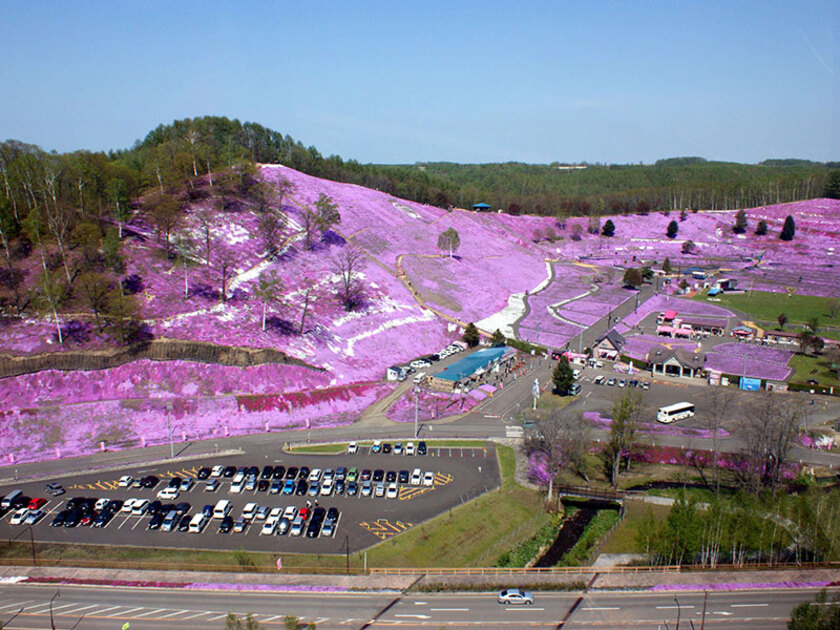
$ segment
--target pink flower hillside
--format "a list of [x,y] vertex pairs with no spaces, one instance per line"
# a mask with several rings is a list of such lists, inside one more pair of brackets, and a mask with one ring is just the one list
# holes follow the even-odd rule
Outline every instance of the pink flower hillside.
[[[421,391],[417,398],[417,419],[424,422],[438,419],[448,416],[466,413],[479,403],[474,398],[438,392]],[[410,390],[403,395],[386,410],[386,417],[393,421],[400,422],[413,422],[415,418],[415,396]]]

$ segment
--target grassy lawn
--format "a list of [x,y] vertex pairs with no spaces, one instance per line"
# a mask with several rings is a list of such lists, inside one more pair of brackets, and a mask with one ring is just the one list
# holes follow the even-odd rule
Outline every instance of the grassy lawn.
[[[287,452],[294,453],[327,454],[341,454],[347,451],[348,443],[342,443],[318,444],[293,446]],[[483,440],[441,439],[443,440],[426,440],[427,448],[483,448],[487,443]],[[372,441],[362,441],[356,443],[361,447],[368,447],[372,445]]]
[[332,454],[346,453],[348,444],[346,443],[336,443],[334,444],[320,444],[308,445],[292,446],[289,450],[290,453]]
[[515,462],[513,450],[509,447],[497,446],[497,455],[502,474],[502,486],[464,505],[438,516],[368,550],[368,565],[375,567],[399,567],[430,566],[451,567],[492,565],[500,554],[517,540],[530,538],[550,520],[550,515],[543,510],[543,498],[538,492],[519,486],[513,479]]
[[[719,294],[720,300],[714,303],[724,307],[730,307],[776,328],[778,314],[785,313],[788,319],[788,328],[806,323],[809,319],[816,316],[822,326],[831,326],[840,329],[840,312],[832,317],[829,312],[829,304],[832,298],[802,295],[795,295],[789,296],[784,293],[778,293],[759,291],[751,291],[741,294]],[[706,301],[706,293],[701,293],[693,298],[700,301]],[[820,331],[821,335],[828,331]]]
[[647,504],[640,501],[627,501],[625,505],[625,515],[623,520],[609,536],[601,549],[601,553],[637,553],[645,551],[639,548],[638,539],[639,532],[645,523],[645,516],[650,509],[657,521],[664,520],[670,512],[670,506]]
[[827,387],[834,386],[835,388],[840,387],[840,381],[830,369],[830,365],[831,361],[825,355],[819,356],[802,355],[798,354],[791,359],[789,364],[795,371],[790,380],[797,382],[806,382],[810,379],[816,379],[820,385]]

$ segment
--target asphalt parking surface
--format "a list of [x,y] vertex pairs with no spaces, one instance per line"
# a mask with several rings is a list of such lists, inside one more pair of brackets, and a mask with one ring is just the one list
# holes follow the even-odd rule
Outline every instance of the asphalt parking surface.
[[[275,461],[250,458],[246,455],[208,457],[171,466],[148,466],[107,473],[81,475],[60,480],[67,492],[53,499],[44,490],[47,480],[5,486],[0,491],[3,497],[13,489],[21,489],[25,495],[50,499],[45,507],[46,515],[31,528],[35,541],[70,543],[206,549],[242,549],[291,553],[343,553],[348,543],[353,552],[385,540],[498,486],[500,479],[494,446],[489,442],[485,448],[439,448],[430,446],[428,456],[414,456],[371,453],[368,447],[360,447],[357,454],[324,455],[279,453]],[[72,497],[121,499],[136,498],[155,500],[157,492],[166,487],[170,477],[195,477],[202,466],[212,467],[217,464],[228,466],[257,466],[261,469],[265,464],[317,468],[357,467],[360,473],[362,469],[394,471],[419,469],[435,473],[432,486],[399,484],[398,498],[351,496],[301,496],[252,491],[232,494],[230,478],[219,478],[220,486],[215,492],[206,492],[204,481],[198,481],[191,490],[163,503],[190,502],[190,515],[200,512],[205,505],[227,498],[232,504],[231,517],[238,518],[247,503],[253,502],[273,508],[293,505],[299,509],[316,500],[320,506],[339,508],[340,516],[334,536],[310,538],[286,535],[261,535],[263,520],[255,519],[243,533],[218,534],[220,519],[210,519],[203,531],[197,534],[176,531],[148,530],[149,515],[135,516],[120,512],[103,528],[87,526],[51,527],[50,523]],[[29,542],[28,525],[10,525],[12,512],[0,516],[0,538]],[[153,474],[161,479],[153,489],[119,487],[117,482],[124,473],[136,478]]]

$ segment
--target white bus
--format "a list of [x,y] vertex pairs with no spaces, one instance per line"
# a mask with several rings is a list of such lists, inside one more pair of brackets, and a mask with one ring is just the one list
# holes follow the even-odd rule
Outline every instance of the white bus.
[[679,420],[693,416],[695,413],[695,405],[692,403],[684,402],[680,402],[660,408],[657,414],[657,420],[658,422],[667,424]]

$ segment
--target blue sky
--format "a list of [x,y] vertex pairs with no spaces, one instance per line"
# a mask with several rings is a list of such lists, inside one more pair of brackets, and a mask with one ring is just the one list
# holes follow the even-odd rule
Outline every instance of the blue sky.
[[126,148],[160,123],[208,114],[253,121],[288,134],[319,151],[365,162],[410,163],[418,161],[651,162],[659,158],[690,155],[749,163],[776,157],[840,160],[840,3],[834,0],[660,2],[538,1],[518,2],[376,2],[186,2],[41,2],[0,2],[0,21],[6,26],[0,51],[0,139],[15,138],[57,150]]

